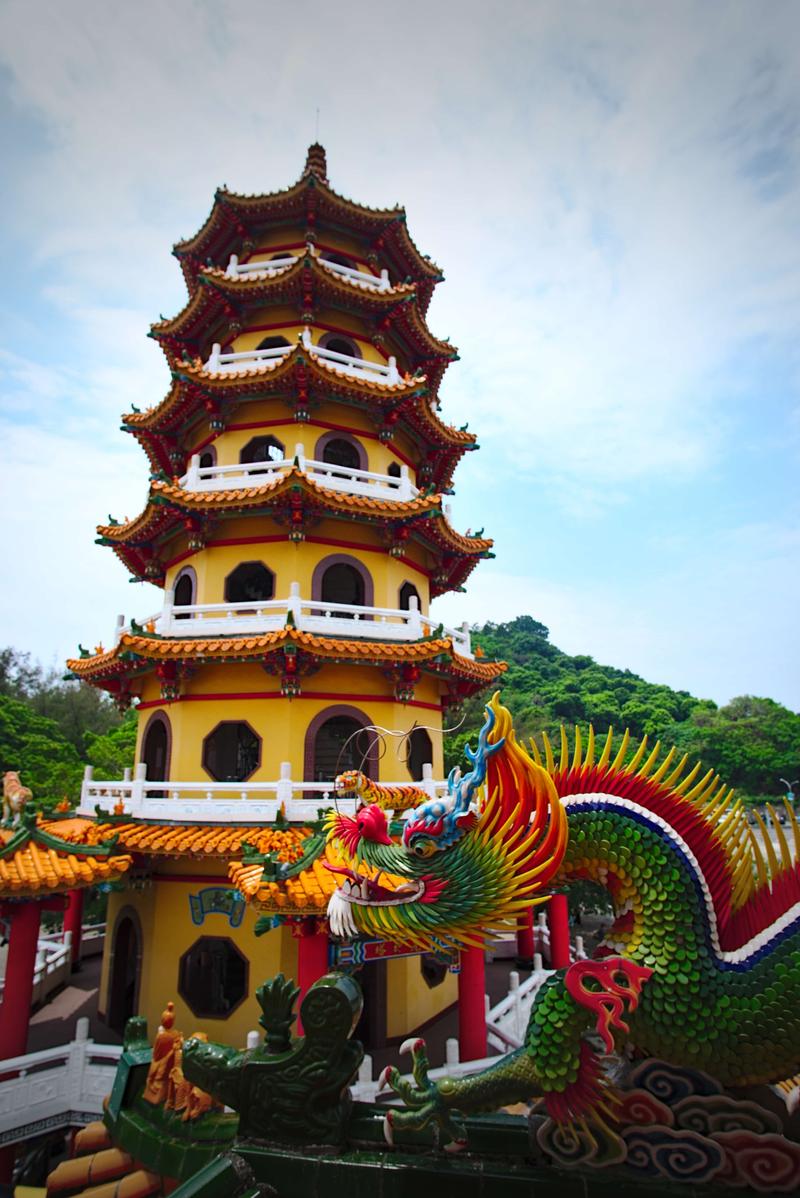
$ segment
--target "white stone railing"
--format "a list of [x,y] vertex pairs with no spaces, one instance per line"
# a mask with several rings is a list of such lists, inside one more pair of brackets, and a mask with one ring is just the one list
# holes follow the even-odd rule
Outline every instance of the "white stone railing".
[[11,1144],[31,1137],[45,1130],[80,1125],[102,1116],[104,1099],[111,1090],[122,1046],[97,1044],[88,1038],[89,1020],[81,1017],[77,1022],[75,1041],[59,1047],[4,1060],[0,1064],[0,1145]]
[[[93,816],[96,808],[111,814],[119,804],[126,815],[142,819],[222,823],[272,823],[281,811],[289,822],[303,823],[315,820],[319,809],[332,806],[335,799],[337,810],[351,816],[361,801],[352,797],[335,798],[334,781],[296,781],[291,778],[291,763],[285,762],[281,764],[279,780],[272,781],[216,782],[209,779],[201,781],[146,780],[146,765],[139,763],[132,778],[128,770],[122,780],[95,781],[92,766],[85,766],[78,815]],[[423,767],[423,779],[415,784],[409,779],[387,783],[390,785],[417,785],[433,798],[447,793],[447,781],[434,779],[431,764]]]
[[[307,352],[333,366],[335,370],[350,377],[366,378],[373,382],[394,385],[401,381],[395,358],[390,356],[386,365],[351,355],[342,354],[312,342],[310,329],[306,326],[300,336],[300,342]],[[279,346],[274,348],[222,353],[220,343],[214,343],[209,357],[203,368],[214,373],[225,373],[262,367],[273,368],[291,352],[291,346]]]
[[414,499],[420,492],[411,482],[407,465],[401,465],[399,477],[334,464],[306,457],[304,445],[298,442],[295,447],[295,457],[225,465],[200,466],[200,455],[191,456],[188,472],[179,479],[180,486],[191,492],[212,492],[236,488],[269,485],[295,465],[316,483],[328,489],[377,498],[401,501]]
[[[267,278],[275,275],[294,265],[298,256],[288,254],[274,257],[270,259],[240,263],[237,255],[232,254],[225,272],[228,278]],[[382,269],[379,275],[349,267],[324,257],[324,253],[309,245],[306,247],[326,268],[350,282],[367,289],[381,292],[390,290],[391,286],[387,269]]]
[[[68,981],[72,966],[72,931],[59,931],[41,934],[37,941],[37,951],[35,960],[32,999],[32,1006],[42,1005],[54,990]],[[105,924],[83,925],[79,953],[80,960],[102,952],[105,933]],[[0,977],[0,997],[4,989],[5,979]]]
[[[329,636],[400,642],[418,641],[440,626],[435,620],[420,613],[416,596],[410,596],[408,610],[344,604],[301,598],[299,583],[292,582],[288,598],[232,603],[174,605],[174,591],[166,589],[163,610],[141,622],[143,626],[164,637],[190,637],[256,635],[285,628],[290,613],[297,630]],[[470,628],[465,621],[459,629],[442,627],[442,635],[452,640],[454,648],[461,656],[472,658]],[[130,629],[122,615],[117,619],[116,642]]]

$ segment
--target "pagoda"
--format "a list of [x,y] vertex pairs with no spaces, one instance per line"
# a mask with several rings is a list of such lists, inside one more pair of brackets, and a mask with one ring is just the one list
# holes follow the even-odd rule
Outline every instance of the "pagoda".
[[[429,616],[431,599],[461,587],[493,542],[454,530],[446,501],[460,457],[476,447],[473,434],[445,423],[439,412],[438,387],[457,351],[431,333],[424,318],[441,271],[413,245],[402,208],[372,210],[331,190],[323,147],[312,145],[300,180],[287,190],[251,197],[220,189],[201,231],[174,247],[190,294],[182,312],[151,327],[169,363],[171,389],[157,405],[124,415],[122,427],[140,443],[151,467],[147,503],[134,519],[99,526],[99,544],[111,547],[134,580],[149,581],[164,590],[161,610],[133,621],[118,618],[113,645],[68,661],[73,676],[108,691],[122,710],[134,702],[139,717],[134,777],[99,783],[88,772],[69,836],[86,844],[113,842],[134,862],[111,899],[99,1006],[117,1029],[136,1011],[156,1025],[166,997],[175,998],[178,1022],[240,1044],[258,1020],[254,989],[263,978],[281,970],[307,989],[339,951],[329,943],[324,911],[334,883],[319,861],[318,810],[334,801],[333,778],[351,768],[380,783],[416,784],[429,795],[443,792],[442,726],[465,698],[489,686],[505,668],[473,651],[468,628],[447,629]],[[439,963],[361,945],[367,1016],[362,1032],[369,1044],[404,1035],[456,1000],[455,980]],[[255,940],[254,916],[230,878],[252,859],[274,893],[273,932]]]

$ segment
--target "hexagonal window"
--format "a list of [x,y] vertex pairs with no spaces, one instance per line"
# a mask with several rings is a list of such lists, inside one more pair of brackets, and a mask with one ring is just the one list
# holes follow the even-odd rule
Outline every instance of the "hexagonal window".
[[283,460],[285,456],[285,445],[272,435],[254,437],[240,450],[240,463],[257,463],[261,462],[268,463]]
[[248,995],[248,961],[228,937],[202,936],[180,957],[178,988],[181,997],[196,1017],[226,1019]]
[[225,578],[224,595],[225,601],[229,603],[247,603],[268,600],[274,597],[274,575],[264,563],[256,561],[242,562]]
[[243,782],[252,775],[260,764],[261,739],[248,723],[241,721],[222,721],[203,739],[202,766],[215,781],[226,782]]

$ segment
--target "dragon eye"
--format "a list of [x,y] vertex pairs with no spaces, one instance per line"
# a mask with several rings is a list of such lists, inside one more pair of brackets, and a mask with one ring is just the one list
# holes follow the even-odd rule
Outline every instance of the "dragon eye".
[[434,841],[428,838],[415,840],[412,849],[415,855],[425,858],[429,857],[438,850]]

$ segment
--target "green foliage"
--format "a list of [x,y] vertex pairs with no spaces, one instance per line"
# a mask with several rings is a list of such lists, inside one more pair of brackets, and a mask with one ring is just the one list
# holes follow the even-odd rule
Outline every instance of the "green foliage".
[[[612,726],[619,732],[629,727],[635,745],[644,736],[673,744],[719,774],[722,779],[747,795],[777,796],[783,791],[778,779],[800,777],[800,717],[772,700],[741,695],[719,710],[713,701],[648,682],[628,670],[599,665],[588,655],[569,656],[550,643],[548,628],[526,615],[509,622],[472,627],[473,640],[489,658],[505,660],[510,666],[501,681],[503,703],[511,710],[518,736],[524,741],[534,735],[541,749],[540,732],[545,731],[558,745],[559,725],[592,724],[599,736]],[[465,706],[464,719],[457,733],[445,739],[445,768],[464,764],[463,744],[475,741],[482,719],[484,697],[475,698]]]
[[64,681],[55,670],[46,671],[26,654],[6,647],[0,650],[0,771],[13,770],[19,773],[23,784],[32,790],[35,803],[50,809],[65,797],[74,802],[78,800],[84,763],[88,761],[97,767],[99,777],[120,777],[124,767],[133,764],[136,720],[132,712],[123,721],[106,696],[87,685]]

